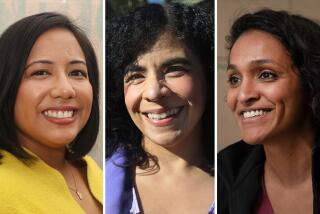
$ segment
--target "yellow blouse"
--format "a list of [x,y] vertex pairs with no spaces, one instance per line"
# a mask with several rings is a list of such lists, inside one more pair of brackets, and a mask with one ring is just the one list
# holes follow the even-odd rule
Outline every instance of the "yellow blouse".
[[[25,214],[54,214],[82,214],[85,212],[75,200],[71,194],[63,177],[58,171],[48,165],[43,161],[39,159],[30,165],[26,165],[19,160],[9,152],[2,150],[0,150],[3,157],[0,161],[0,213]],[[103,184],[102,172],[93,159],[88,156],[83,158],[87,165],[87,178],[91,192],[98,202],[99,201],[102,205],[103,189]]]

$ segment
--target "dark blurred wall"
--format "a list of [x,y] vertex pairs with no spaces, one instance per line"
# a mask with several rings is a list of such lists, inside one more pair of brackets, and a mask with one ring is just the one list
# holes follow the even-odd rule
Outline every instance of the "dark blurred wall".
[[[148,0],[106,0],[106,18],[108,19],[114,16],[126,13],[134,8],[147,4],[148,4]],[[164,0],[161,2],[168,3],[181,3],[193,5],[197,5],[206,8],[213,8],[214,2],[214,0],[201,0],[203,1],[195,0]]]

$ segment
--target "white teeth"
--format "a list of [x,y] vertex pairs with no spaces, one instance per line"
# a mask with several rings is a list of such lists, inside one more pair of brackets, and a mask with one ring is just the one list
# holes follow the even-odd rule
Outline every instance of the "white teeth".
[[73,110],[69,111],[58,111],[48,110],[44,112],[44,115],[51,118],[68,118],[72,117],[74,112]]
[[158,113],[149,113],[147,114],[148,118],[155,120],[159,120],[164,119],[170,116],[177,114],[179,110],[179,108],[175,108],[170,110],[169,110],[165,112],[157,114]]
[[253,111],[248,111],[243,113],[244,118],[250,118],[258,116],[264,115],[268,112],[264,110],[251,110]]

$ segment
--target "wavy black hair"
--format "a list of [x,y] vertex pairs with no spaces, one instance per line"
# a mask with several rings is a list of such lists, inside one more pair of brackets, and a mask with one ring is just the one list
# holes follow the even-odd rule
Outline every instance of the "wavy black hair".
[[141,145],[142,134],[132,121],[126,108],[123,91],[123,79],[125,72],[125,68],[132,63],[142,54],[148,51],[163,33],[168,32],[187,46],[200,60],[204,68],[208,87],[208,91],[205,110],[202,120],[203,124],[203,148],[205,153],[206,167],[209,172],[213,172],[214,160],[214,139],[213,135],[214,131],[214,101],[213,97],[214,93],[214,33],[213,12],[197,7],[187,6],[176,4],[163,6],[155,4],[150,4],[136,9],[126,15],[107,21],[106,28],[106,87],[106,158],[109,158],[116,150],[120,148],[125,151],[128,158],[128,164],[143,167],[149,166],[149,162],[150,154],[146,153]]
[[320,131],[320,38],[320,27],[316,22],[299,15],[291,14],[285,11],[276,11],[269,9],[265,9],[252,13],[248,13],[238,18],[233,24],[230,30],[230,34],[226,38],[228,45],[228,49],[231,50],[234,44],[242,34],[251,30],[259,30],[269,33],[281,42],[288,52],[292,60],[293,64],[297,69],[301,79],[304,89],[312,100],[313,121],[317,130]]
[[66,16],[57,13],[47,12],[26,17],[9,26],[0,37],[0,83],[1,87],[0,94],[0,148],[8,151],[21,160],[26,161],[35,159],[22,148],[17,137],[17,129],[14,118],[14,108],[18,90],[26,65],[27,59],[34,44],[40,35],[49,30],[55,28],[61,28],[69,30],[76,38],[85,56],[89,79],[93,90],[93,100],[91,113],[88,122],[70,145],[65,154],[65,158],[69,160],[76,160],[82,157],[89,152],[94,144],[97,137],[99,125],[99,105],[98,101],[99,87],[98,67],[96,58],[93,47],[83,31],[71,22]]

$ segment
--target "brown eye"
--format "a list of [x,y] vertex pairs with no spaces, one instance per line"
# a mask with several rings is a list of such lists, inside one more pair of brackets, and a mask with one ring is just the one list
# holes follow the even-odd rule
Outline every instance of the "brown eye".
[[259,76],[259,79],[266,80],[276,80],[277,78],[277,76],[274,72],[266,70],[267,71],[262,71]]
[[86,71],[80,70],[73,70],[69,73],[69,77],[70,76],[81,78],[87,78],[87,76],[88,76]]
[[166,70],[166,72],[177,72],[175,71],[187,72],[188,71],[185,67],[181,66],[169,66]]
[[228,78],[228,82],[231,88],[232,87],[236,87],[241,81],[240,77],[239,77],[236,75],[232,75]]
[[144,76],[140,73],[131,73],[133,74],[128,74],[125,78],[125,83],[131,83],[136,84],[141,82],[144,78]]
[[49,71],[47,70],[37,70],[33,72],[32,71],[31,76],[46,76],[50,75]]
[[181,76],[186,73],[190,71],[189,70],[183,66],[175,65],[167,67],[164,71],[164,74],[170,76]]

